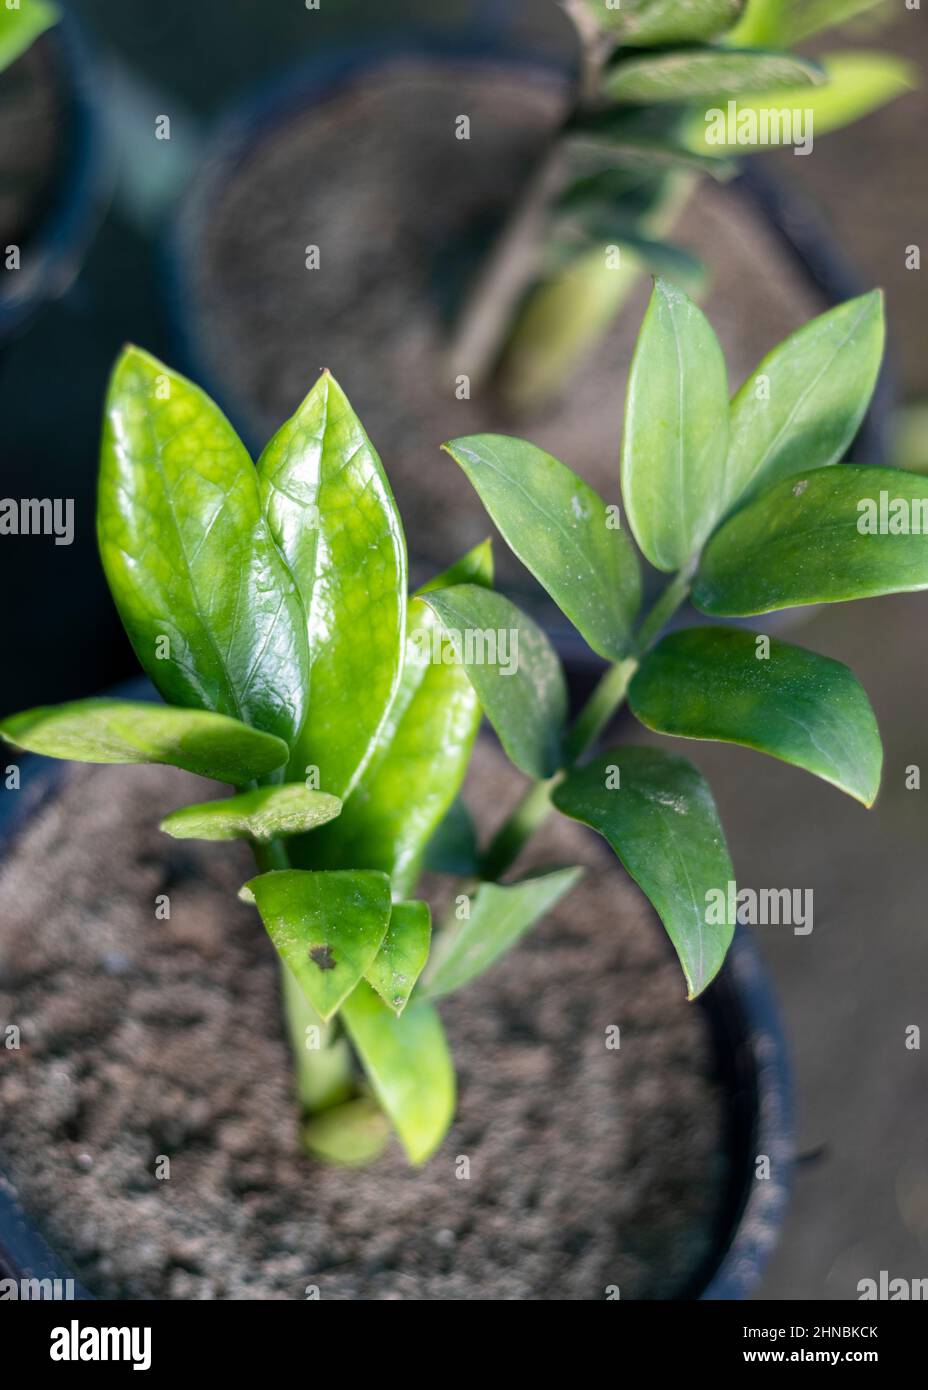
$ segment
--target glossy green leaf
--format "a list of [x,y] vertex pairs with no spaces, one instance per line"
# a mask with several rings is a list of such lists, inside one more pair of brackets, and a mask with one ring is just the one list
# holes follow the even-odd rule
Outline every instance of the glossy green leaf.
[[265,926],[277,950],[321,1019],[329,1020],[371,965],[384,940],[391,913],[390,883],[385,874],[370,870],[316,871],[290,870],[269,871],[247,882]]
[[295,783],[282,786],[262,787],[222,800],[186,806],[172,813],[161,822],[160,829],[175,838],[216,841],[244,838],[265,842],[277,836],[287,836],[309,831],[337,817],[342,806],[339,799],[324,793],[307,789],[303,784]]
[[722,33],[735,24],[744,9],[745,0],[687,0],[682,5],[680,0],[625,0],[618,6],[605,0],[585,0],[596,21],[605,29],[614,32],[623,46],[645,46],[693,42],[710,38]]
[[292,742],[304,719],[308,660],[304,614],[292,579],[263,518],[254,466],[234,431],[213,402],[197,387],[138,348],[130,347],[120,356],[109,383],[101,453],[97,521],[101,557],[111,591],[140,662],[168,703],[214,710]]
[[362,1097],[331,1107],[313,1116],[303,1127],[304,1144],[309,1153],[322,1161],[352,1167],[365,1166],[378,1158],[385,1148],[390,1136],[390,1122],[381,1107],[369,1097]]
[[676,571],[700,548],[718,518],[728,439],[728,388],[725,362],[719,343],[707,319],[680,289],[659,278],[655,284],[633,356],[627,394],[621,467],[623,495],[629,522],[639,546],[651,563],[663,571]]
[[137,764],[148,763],[166,764],[237,786],[267,775],[287,761],[288,749],[283,741],[220,714],[145,702],[114,699],[88,699],[56,706],[38,707],[0,720],[0,735],[13,745],[43,756],[93,763]]
[[429,906],[425,901],[394,902],[388,928],[379,952],[365,974],[367,981],[378,993],[388,1008],[398,1015],[405,1009],[414,986],[428,958],[431,933],[431,916]]
[[[890,54],[854,51],[827,55],[820,60],[826,81],[815,88],[799,87],[784,91],[758,91],[739,97],[737,103],[738,118],[751,128],[752,145],[726,144],[718,141],[718,124],[703,110],[693,112],[686,121],[681,136],[693,152],[722,154],[739,150],[744,153],[764,145],[783,143],[782,132],[795,131],[794,112],[802,111],[804,126],[810,121],[814,139],[851,124],[900,96],[918,84],[918,71],[913,65]],[[749,114],[754,112],[760,119],[752,123]],[[735,124],[733,133],[737,135],[739,127]]]
[[[295,854],[301,864],[345,868],[360,866],[383,870],[392,877],[394,897],[405,897],[414,890],[426,847],[463,781],[481,715],[478,698],[463,668],[419,660],[441,636],[440,619],[419,596],[408,605],[407,656],[399,687],[373,755],[359,783],[345,804],[338,822],[317,832],[305,843],[295,841]],[[425,587],[422,594],[448,583],[488,583],[493,576],[490,546],[485,542]]]
[[447,812],[427,844],[424,857],[424,868],[435,872],[465,877],[477,875],[479,861],[476,828],[471,814],[459,795],[451,804]]
[[604,93],[614,101],[636,103],[667,102],[687,102],[702,98],[725,98],[747,93],[766,92],[784,88],[802,88],[823,82],[826,78],[818,64],[793,54],[717,47],[693,47],[630,58],[622,58],[607,70],[604,80]]
[[560,461],[528,442],[502,435],[476,435],[457,439],[443,446],[463,469],[510,548],[547,591],[593,649],[608,659],[620,659],[627,651],[632,626],[640,603],[640,577],[634,549],[597,492]]
[[574,867],[538,875],[513,884],[481,883],[468,904],[469,916],[452,918],[437,939],[423,982],[426,997],[440,998],[471,982],[517,943],[522,936],[573,887],[583,873],[582,869]]
[[439,652],[442,661],[462,666],[474,688],[481,705],[513,763],[532,777],[548,777],[560,766],[561,736],[567,709],[566,684],[558,656],[540,628],[504,596],[479,586],[467,584],[425,593],[423,600],[441,620],[444,636]]
[[704,778],[688,761],[656,749],[623,746],[607,752],[588,765],[572,772],[553,792],[553,803],[565,814],[592,827],[603,835],[659,914],[681,961],[691,999],[700,993],[720,969],[732,937],[734,924],[710,922],[711,896],[718,891],[725,893],[735,877],[710,789]]
[[362,981],[345,1003],[341,1015],[376,1095],[395,1128],[412,1164],[423,1163],[442,1142],[453,1117],[455,1102],[455,1080],[452,1060],[438,1013],[429,1002],[416,1000],[398,1017],[386,1007],[371,987]]
[[668,735],[729,742],[752,748],[804,769],[829,782],[870,806],[879,788],[883,752],[876,720],[863,686],[846,666],[819,654],[737,628],[692,628],[668,634],[644,659],[629,688],[630,709],[648,727]]
[[379,458],[339,385],[324,372],[293,417],[280,428],[265,448],[257,465],[270,528],[294,575],[307,617],[310,661],[309,712],[291,761],[292,776],[302,781],[307,765],[320,767],[320,787],[344,799],[355,785],[374,747],[398,683],[402,664],[406,601],[406,551],[400,519]]
[[9,8],[4,2],[0,7],[0,71],[4,70],[27,50],[38,37],[58,21],[60,14],[58,7],[44,0],[19,0],[18,8]]
[[701,611],[714,615],[752,615],[788,607],[861,598],[928,587],[928,511],[928,480],[900,470],[843,465],[783,479],[730,518],[714,535],[702,555],[693,588],[693,602]]
[[782,478],[838,462],[854,439],[875,387],[881,363],[885,331],[881,291],[874,291],[838,306],[802,326],[769,353],[738,391],[731,404],[729,449],[723,489],[723,512],[740,499],[746,500]]

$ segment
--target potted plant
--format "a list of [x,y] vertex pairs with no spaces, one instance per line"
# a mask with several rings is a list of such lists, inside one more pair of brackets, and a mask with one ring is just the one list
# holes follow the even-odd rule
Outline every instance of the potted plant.
[[[101,455],[98,531],[104,570],[137,656],[166,703],[107,698],[33,710],[3,720],[0,733],[18,749],[86,762],[168,764],[233,785],[233,796],[172,809],[160,824],[177,841],[244,840],[257,863],[240,892],[258,911],[279,958],[303,1140],[309,1154],[351,1165],[371,1163],[395,1130],[410,1164],[423,1164],[441,1145],[455,1110],[454,1064],[440,1015],[457,1004],[473,1029],[466,1038],[468,1089],[514,1066],[510,1094],[534,1096],[525,1135],[558,1109],[549,1074],[534,1075],[529,1019],[562,1049],[580,1035],[571,1081],[596,1057],[595,1083],[571,1122],[579,1135],[611,1114],[601,1063],[621,1047],[621,1021],[595,1010],[624,923],[610,920],[619,882],[606,878],[574,957],[556,935],[535,961],[524,951],[493,1011],[468,1007],[466,987],[503,977],[502,955],[579,883],[580,865],[551,868],[543,837],[583,859],[589,843],[572,821],[599,831],[662,920],[693,999],[718,976],[742,905],[710,789],[692,764],[662,748],[625,745],[590,753],[624,700],[650,730],[749,745],[814,773],[870,806],[880,784],[881,744],[868,698],[848,668],[809,651],[725,625],[660,636],[687,593],[706,614],[729,616],[928,586],[924,540],[899,520],[925,505],[918,475],[835,464],[855,432],[878,373],[884,331],[878,293],[824,314],[774,351],[729,408],[724,358],[708,321],[679,288],[657,281],[632,364],[622,460],[624,519],[564,464],[518,438],[475,436],[448,443],[503,535],[609,669],[588,703],[568,722],[565,675],[545,633],[494,587],[487,543],[407,598],[403,527],[378,456],[341,389],[326,372],[253,464],[230,425],[202,390],[137,348],[126,348],[110,380]],[[57,818],[31,844],[57,842],[81,805],[94,824],[64,880],[86,875],[81,922],[44,938],[36,908],[26,912],[2,959],[39,1008],[57,968],[80,978],[95,919],[109,945],[101,1028],[106,1034],[126,1012],[116,1001],[134,965],[114,948],[136,886],[112,900],[92,861],[97,838],[131,845],[152,798],[97,802],[80,786],[58,793]],[[345,1270],[337,1211],[340,1178],[314,1179],[309,1206],[295,1145],[274,1158],[287,1172],[282,1201],[304,1203],[285,1243],[289,1281],[327,1270],[338,1296],[424,1296],[410,1271],[438,1257],[446,1290],[477,1213],[434,1185],[424,1190],[451,1216],[445,1251],[414,1252],[378,1254],[353,1232],[356,1267]],[[226,1088],[218,1118],[207,1096],[154,1126],[154,1169],[189,1164],[215,1124],[229,1141],[224,1157],[278,1241],[289,1214],[266,1172],[258,1179],[240,1096],[227,1089],[248,1049],[232,1057],[210,1040]],[[550,1220],[529,1159],[530,1188],[503,1180],[513,1134],[491,1109],[468,1119],[453,1161],[459,1182],[470,1180],[471,1148],[494,1136],[492,1180],[507,1188],[502,1231],[511,1237],[524,1217],[528,1250]],[[641,1295],[647,1248],[587,1249],[589,1212],[570,1273],[505,1271],[528,1296],[550,1296],[550,1278],[568,1279],[572,1296],[602,1296],[606,1270],[621,1268]],[[151,1134],[138,1098],[138,1030],[93,1064],[117,1072],[93,1097],[94,1128],[126,1089],[125,1124]],[[133,1245],[134,1289],[163,1291],[165,1259],[179,1289],[203,1257],[189,1231],[175,1232],[169,1260],[147,1212],[158,1273],[149,1286]],[[255,968],[253,931],[231,995],[246,1030],[269,1035],[267,977]],[[513,768],[484,746],[476,758],[479,818],[494,806],[495,833],[480,837],[457,802],[483,712]],[[167,1044],[202,1023],[185,968],[157,998]],[[710,1201],[669,1243],[690,1277],[713,1262],[705,1225],[721,1219]],[[194,944],[207,958],[235,954],[234,901],[218,901],[214,881],[196,910],[223,925]],[[61,1144],[86,1175],[106,1154],[80,1151],[90,1121],[76,1098],[57,1118]],[[588,1174],[570,1129],[557,1128],[561,1166],[575,1205],[579,1172],[595,1205],[605,1174]],[[640,576],[626,521],[644,556],[672,577],[651,611],[640,618]],[[130,1150],[121,1180],[169,1222],[139,1151]],[[18,1043],[0,1074],[0,1095],[23,1107]],[[171,915],[170,877],[157,873],[140,895]],[[711,1166],[711,1146],[690,1111],[681,1138]],[[711,1113],[704,1062],[682,1084]],[[20,839],[17,882],[44,884]],[[489,1289],[493,1215],[477,1234]],[[202,858],[181,874],[188,893],[211,872]],[[211,1206],[210,1168],[193,1180],[195,1201]],[[448,904],[432,942],[429,890]],[[261,1067],[254,1097],[287,1090]],[[161,1087],[183,1083],[177,1070],[151,1059]],[[626,1092],[649,1061],[639,1035]],[[563,1003],[606,1022],[591,1036]],[[652,994],[657,967],[650,951],[638,994]],[[442,889],[419,878],[425,862],[446,874]],[[522,1023],[501,1037],[492,1028],[509,1013]],[[664,1073],[661,1107],[680,1103]],[[74,1024],[49,1025],[57,1050]],[[897,522],[881,525],[888,488]],[[383,1184],[373,1177],[367,1199],[383,1202]]]
[[[912,79],[907,66],[878,53],[814,63],[791,50],[812,28],[812,17],[784,4],[624,5],[618,9],[578,0],[562,25],[561,44],[539,51],[492,22],[454,42],[409,28],[384,41],[326,51],[307,17],[307,66],[245,103],[220,127],[209,158],[183,206],[169,254],[169,297],[180,359],[222,404],[254,448],[299,399],[306,367],[325,358],[338,376],[353,379],[353,399],[396,462],[393,486],[414,537],[412,565],[423,582],[454,543],[477,544],[482,522],[462,479],[450,478],[434,462],[432,441],[455,409],[460,434],[509,430],[530,417],[537,441],[607,495],[627,363],[647,292],[643,270],[654,270],[694,290],[718,287],[709,303],[735,376],[742,379],[766,350],[824,307],[858,292],[837,274],[834,247],[815,248],[834,274],[824,276],[794,255],[797,213],[732,175],[733,157],[760,147],[707,144],[707,107],[813,111],[815,135],[904,91]],[[584,657],[551,605],[538,600],[523,570],[503,552],[499,574],[552,632],[572,663]],[[377,365],[357,348],[371,335],[390,348]],[[816,6],[817,25],[839,14],[833,7]],[[775,73],[779,91],[753,96]],[[728,289],[739,284],[738,314]]]

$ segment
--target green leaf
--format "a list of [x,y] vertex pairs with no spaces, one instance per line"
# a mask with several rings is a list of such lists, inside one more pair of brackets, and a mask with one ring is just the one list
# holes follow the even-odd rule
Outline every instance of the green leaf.
[[[819,654],[743,630],[715,627],[693,628],[669,634],[644,659],[629,688],[630,709],[647,727],[668,735],[729,742],[752,748],[814,773],[870,807],[878,793],[883,750],[875,717],[863,686],[846,666]],[[766,655],[757,644],[767,643]]]
[[386,935],[379,951],[372,964],[365,973],[365,977],[390,1009],[399,1016],[406,1007],[413,988],[428,958],[431,933],[431,916],[429,906],[425,901],[394,902]]
[[58,7],[44,0],[19,0],[19,7],[15,9],[8,8],[5,3],[0,8],[0,71],[4,70],[26,51],[38,37],[56,23],[61,15]]
[[786,91],[758,91],[737,100],[738,117],[748,123],[752,112],[759,117],[752,134],[758,137],[750,146],[720,143],[716,140],[717,124],[704,109],[689,115],[681,134],[685,142],[694,152],[723,154],[737,149],[743,152],[770,144],[783,144],[781,139],[765,140],[765,136],[794,129],[794,114],[800,110],[816,138],[849,125],[900,96],[918,84],[918,71],[913,65],[890,54],[853,51],[828,55],[820,59],[826,82],[817,88],[799,87]]
[[381,1155],[390,1137],[390,1126],[388,1118],[378,1104],[367,1096],[328,1108],[313,1116],[303,1127],[304,1144],[308,1152],[322,1161],[353,1167],[365,1166]]
[[728,394],[726,366],[718,340],[705,317],[680,289],[659,278],[655,285],[636,345],[628,385],[621,467],[623,494],[629,522],[641,550],[655,567],[673,572],[687,563],[709,534],[718,517],[728,438]]
[[442,446],[463,469],[510,548],[537,579],[593,649],[607,659],[619,660],[627,651],[632,626],[640,603],[640,577],[635,553],[625,533],[611,525],[611,516],[598,493],[560,461],[526,441],[499,435],[476,435],[454,440]]
[[607,4],[606,0],[586,0],[588,7],[602,28],[614,32],[624,46],[646,46],[699,41],[714,37],[728,29],[737,21],[744,8],[745,0],[688,0],[684,5],[678,0],[622,0],[621,6]]
[[729,449],[723,489],[723,513],[739,499],[747,500],[783,477],[837,463],[856,435],[875,387],[881,363],[885,333],[882,293],[874,291],[838,306],[802,326],[769,353],[738,391],[731,404]]
[[94,763],[138,764],[155,763],[172,765],[205,777],[237,785],[266,776],[285,762],[289,753],[284,741],[219,714],[152,703],[112,699],[87,699],[57,706],[45,706],[12,715],[0,722],[0,734],[10,743],[42,756]]
[[734,874],[711,791],[703,776],[686,760],[655,749],[636,747],[615,748],[572,773],[552,793],[555,806],[567,815],[592,827],[605,837],[629,873],[655,907],[678,954],[686,979],[690,999],[699,994],[720,970],[733,934],[733,923],[716,924],[708,920],[711,896],[718,891],[726,894]]
[[[296,841],[290,856],[317,865],[343,869],[359,865],[384,871],[392,877],[394,896],[403,897],[414,891],[426,846],[463,782],[481,715],[478,698],[462,666],[418,662],[418,654],[440,635],[440,620],[421,598],[414,598],[408,609],[407,655],[399,688],[370,761],[336,824],[316,832],[305,846]],[[489,543],[482,544],[425,587],[423,594],[445,583],[486,582],[493,576]]]
[[803,88],[825,82],[825,76],[818,64],[793,54],[747,49],[693,47],[630,58],[622,58],[607,70],[603,84],[605,94],[614,101],[636,103],[667,102],[686,102],[701,98],[726,98],[746,93],[767,92],[783,88]]
[[[863,467],[846,464],[782,480],[729,519],[712,538],[703,553],[693,589],[693,602],[701,611],[714,615],[753,615],[788,607],[853,599],[928,588],[928,537],[911,530],[912,526],[928,530],[928,480],[896,469]],[[887,530],[890,524],[910,526],[910,533]],[[892,523],[893,503],[899,501],[894,513],[903,520]],[[877,534],[867,532],[872,520]]]
[[468,904],[469,917],[451,920],[438,938],[423,981],[426,997],[438,998],[457,990],[481,974],[518,942],[521,937],[574,886],[583,873],[582,869],[574,867],[554,871],[511,884],[481,883]]
[[319,766],[321,786],[344,799],[356,783],[373,750],[401,675],[406,609],[406,550],[400,519],[379,458],[339,385],[324,372],[293,417],[279,429],[260,456],[258,470],[270,528],[296,580],[307,618],[311,669],[309,711],[291,761],[291,776],[301,781],[308,765]]
[[110,379],[102,441],[97,519],[101,558],[116,605],[142,666],[169,704],[210,709],[293,742],[305,713],[307,656],[304,614],[291,577],[270,535],[262,513],[255,470],[242,444],[221,412],[200,389],[138,348],[126,348]]
[[792,47],[824,29],[836,26],[868,10],[884,4],[886,0],[750,0],[745,17],[729,37],[732,42],[744,46],[755,44]]
[[385,874],[366,870],[330,871],[290,870],[269,871],[250,880],[245,887],[251,890],[265,926],[275,946],[314,1009],[327,1022],[370,967],[384,939],[391,914],[390,882]]
[[216,841],[244,838],[265,842],[277,836],[286,836],[309,831],[337,817],[342,806],[339,799],[324,793],[307,789],[304,785],[296,783],[283,786],[260,787],[223,800],[186,806],[170,814],[160,824],[161,830],[176,838]]
[[474,876],[477,872],[479,859],[476,830],[472,816],[459,795],[454,800],[426,846],[423,865],[427,870],[463,877]]
[[465,584],[424,594],[423,601],[438,615],[444,631],[440,659],[461,665],[475,689],[481,705],[513,763],[531,777],[549,777],[561,762],[561,736],[567,709],[566,683],[557,654],[540,628],[504,596],[475,585]]
[[371,987],[362,981],[344,1004],[341,1015],[378,1099],[397,1132],[411,1163],[423,1163],[442,1142],[453,1117],[455,1102],[455,1080],[452,1060],[438,1013],[429,1002],[415,1000],[400,1018],[391,1013]]

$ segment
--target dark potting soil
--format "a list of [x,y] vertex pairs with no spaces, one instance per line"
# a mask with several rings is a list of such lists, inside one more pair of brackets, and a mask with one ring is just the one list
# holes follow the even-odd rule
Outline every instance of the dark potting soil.
[[[479,247],[519,190],[564,107],[565,89],[561,79],[520,69],[456,64],[433,68],[410,62],[381,71],[282,122],[234,166],[218,190],[207,175],[208,211],[196,249],[194,297],[202,362],[224,389],[227,402],[262,442],[293,411],[323,366],[334,371],[367,426],[394,487],[420,575],[481,540],[491,528],[465,477],[438,446],[448,438],[486,430],[522,434],[569,463],[612,501],[618,501],[618,460],[627,372],[649,289],[644,278],[616,324],[560,399],[527,421],[508,418],[485,394],[466,402],[455,398],[456,368],[445,354],[447,293],[465,266],[467,239]],[[704,304],[726,350],[734,389],[776,342],[824,307],[758,214],[732,189],[704,179],[673,234],[705,261],[716,285]],[[499,553],[501,581],[525,583],[524,573],[510,555]],[[470,116],[470,140],[455,139],[455,120],[461,112]],[[306,269],[306,247],[319,246],[319,269]]]
[[[60,88],[47,44],[40,40],[0,75],[0,247],[16,244],[22,248],[46,207],[61,148],[62,105]],[[3,269],[0,273],[5,276],[19,272]]]
[[[451,1135],[423,1169],[410,1170],[395,1143],[371,1169],[321,1167],[301,1153],[279,1006],[276,956],[253,910],[237,900],[236,889],[254,870],[243,846],[171,842],[155,828],[167,810],[202,796],[202,782],[169,768],[69,769],[61,793],[29,823],[0,875],[0,1037],[12,1023],[21,1029],[20,1049],[0,1048],[0,1168],[54,1246],[95,1294],[116,1298],[303,1299],[309,1284],[333,1299],[599,1299],[615,1284],[624,1298],[671,1298],[707,1254],[727,1178],[722,1111],[701,1010],[685,1002],[682,976],[645,901],[597,840],[561,818],[544,829],[530,862],[587,864],[586,879],[514,952],[441,1008],[457,1062],[460,1106]],[[488,739],[479,745],[467,793],[501,817],[518,794],[519,779]],[[170,898],[170,920],[155,920],[155,898]],[[621,1028],[619,1051],[605,1047],[610,1025]],[[159,1155],[170,1158],[170,1178],[155,1177]],[[470,1158],[470,1179],[456,1177],[456,1160]]]

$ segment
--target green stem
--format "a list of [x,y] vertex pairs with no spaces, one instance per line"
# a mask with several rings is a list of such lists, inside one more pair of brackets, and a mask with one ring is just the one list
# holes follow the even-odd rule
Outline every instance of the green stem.
[[[639,664],[638,657],[630,657],[607,668],[564,739],[565,764],[563,769],[549,779],[536,781],[531,784],[510,816],[498,830],[481,858],[480,869],[482,879],[497,880],[512,865],[529,839],[551,813],[551,792],[597,739],[624,703],[629,684]],[[636,650],[643,656],[664,626],[686,599],[690,591],[692,567],[686,567],[670,581],[642,622],[636,640]]]
[[[304,1112],[312,1114],[350,1098],[356,1090],[352,1050],[337,1021],[325,1023],[309,1003],[289,969],[281,959],[281,979],[282,1001],[287,1030],[293,1054],[298,1095]],[[289,858],[283,841],[275,838],[267,842],[252,842],[252,851],[261,872],[290,868]]]

